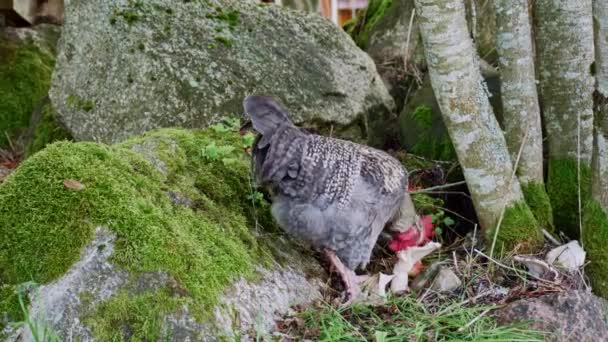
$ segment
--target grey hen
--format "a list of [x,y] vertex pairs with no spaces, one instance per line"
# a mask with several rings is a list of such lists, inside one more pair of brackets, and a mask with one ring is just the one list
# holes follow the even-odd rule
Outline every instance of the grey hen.
[[312,134],[295,126],[288,117],[286,111],[268,96],[250,96],[244,99],[244,109],[249,116],[254,129],[259,133],[252,150],[254,175],[259,183],[269,189],[272,195],[272,214],[279,225],[288,233],[311,244],[325,253],[345,284],[348,300],[352,300],[359,292],[358,282],[361,278],[355,275],[354,270],[358,267],[365,267],[369,262],[373,247],[384,227],[397,221],[407,185],[407,173],[400,163],[385,152],[351,142]]

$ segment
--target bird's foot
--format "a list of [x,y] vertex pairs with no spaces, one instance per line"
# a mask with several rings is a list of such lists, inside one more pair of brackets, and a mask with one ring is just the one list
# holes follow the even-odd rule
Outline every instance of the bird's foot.
[[324,249],[324,253],[328,258],[335,271],[339,274],[342,281],[344,285],[346,294],[346,301],[342,304],[346,305],[352,303],[353,300],[358,297],[361,292],[359,284],[363,282],[370,277],[366,275],[358,276],[351,270],[342,263],[333,250],[328,249]]

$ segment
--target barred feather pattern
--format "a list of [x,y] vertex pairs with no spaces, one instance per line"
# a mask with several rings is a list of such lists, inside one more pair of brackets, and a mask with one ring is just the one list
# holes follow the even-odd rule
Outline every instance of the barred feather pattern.
[[272,213],[280,226],[295,237],[306,241],[318,248],[332,248],[349,268],[364,267],[369,261],[373,247],[380,233],[385,226],[398,218],[399,209],[407,187],[407,173],[400,163],[385,152],[351,142],[312,134],[292,125],[280,126],[271,136],[257,137],[253,150],[253,162],[255,178],[262,185],[270,188],[273,195]]

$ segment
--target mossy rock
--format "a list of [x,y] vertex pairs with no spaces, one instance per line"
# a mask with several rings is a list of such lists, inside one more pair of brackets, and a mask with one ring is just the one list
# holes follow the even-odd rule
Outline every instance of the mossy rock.
[[47,93],[51,82],[51,76],[55,61],[54,56],[47,51],[41,49],[31,40],[22,41],[8,36],[6,32],[0,31],[0,147],[6,147],[10,140],[14,142],[19,135],[28,127],[31,114],[38,103]]
[[309,12],[318,12],[319,8],[319,0],[284,0],[281,2],[281,6],[282,6],[298,10]]
[[[276,284],[267,286],[277,295],[286,297],[274,303],[258,303],[248,308],[268,319],[268,311],[287,309],[284,302],[310,300],[315,297],[314,266],[283,238],[275,226],[269,212],[269,203],[251,187],[249,161],[244,151],[251,140],[243,138],[226,125],[217,125],[210,129],[195,131],[172,129],[158,130],[113,146],[88,142],[55,142],[28,158],[0,187],[0,284],[4,298],[0,299],[12,322],[23,320],[23,313],[15,309],[14,293],[9,290],[26,282],[41,284],[39,299],[33,291],[30,315],[50,324],[63,338],[74,328],[62,323],[77,320],[83,324],[78,331],[83,339],[95,337],[99,340],[148,339],[164,334],[186,336],[197,339],[206,334],[232,334],[231,325],[217,324],[212,317],[220,316],[229,321],[235,318],[227,313],[243,303],[227,304],[226,291],[241,283],[234,291],[245,291],[268,278],[277,277]],[[188,317],[189,325],[175,323],[178,317]],[[241,300],[248,295],[235,296]]]
[[589,276],[594,293],[604,298],[608,298],[608,250],[606,247],[608,243],[608,213],[596,200],[591,200],[586,203],[583,213],[583,234],[582,239],[589,263],[585,268],[586,272]]
[[64,24],[50,96],[59,118],[76,140],[90,140],[108,143],[120,142],[154,128],[169,127],[204,128],[232,115],[243,113],[242,98],[253,94],[273,96],[289,109],[290,118],[299,125],[319,121],[329,125],[358,128],[357,138],[373,142],[375,138],[386,139],[385,130],[375,131],[386,120],[394,117],[394,102],[379,76],[373,60],[355,44],[345,32],[320,15],[252,1],[215,0],[200,1],[149,0],[145,1],[94,0],[90,1],[72,1],[66,4],[66,17],[71,19]]

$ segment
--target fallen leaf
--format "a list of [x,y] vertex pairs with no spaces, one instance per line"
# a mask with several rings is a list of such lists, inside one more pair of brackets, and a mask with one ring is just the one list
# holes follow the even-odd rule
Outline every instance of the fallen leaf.
[[531,257],[515,256],[514,260],[523,264],[528,268],[530,274],[534,277],[540,279],[555,280],[559,277],[559,273],[554,267],[543,260]]
[[574,271],[578,269],[584,265],[586,256],[585,252],[576,240],[573,240],[568,243],[561,246],[555,248],[548,252],[545,259],[548,263],[565,269],[569,271]]
[[78,181],[71,179],[67,179],[63,181],[64,186],[67,188],[79,191],[85,189],[85,185]]

